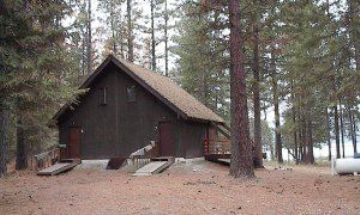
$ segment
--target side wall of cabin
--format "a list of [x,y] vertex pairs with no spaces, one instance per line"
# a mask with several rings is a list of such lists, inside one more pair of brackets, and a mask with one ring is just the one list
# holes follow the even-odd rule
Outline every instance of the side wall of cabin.
[[[185,121],[179,118],[176,113],[169,108],[123,72],[118,72],[119,68],[110,63],[92,84],[89,91],[80,99],[81,103],[72,111],[68,111],[60,118],[58,123],[59,131],[59,143],[66,146],[69,142],[69,131],[71,127],[77,127],[82,130],[80,139],[81,145],[80,149],[81,159],[108,159],[114,157],[124,157],[138,149],[147,145],[152,141],[158,141],[158,126],[160,121],[171,121],[173,125],[176,147],[176,156],[189,158],[203,156],[203,141],[205,137],[205,131],[208,124]],[[128,101],[127,87],[135,87],[136,101]],[[106,88],[106,104],[101,104],[103,100],[103,89]],[[64,158],[68,155],[65,148],[62,153]]]

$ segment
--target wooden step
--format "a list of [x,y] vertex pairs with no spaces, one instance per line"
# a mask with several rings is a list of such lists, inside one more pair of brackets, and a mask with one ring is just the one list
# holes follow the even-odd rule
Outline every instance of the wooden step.
[[175,160],[174,157],[156,157],[149,159],[152,161],[136,171],[133,175],[138,176],[147,176],[160,173],[162,172],[174,163]]
[[74,160],[70,160],[62,161],[44,169],[38,171],[37,175],[50,176],[59,174],[64,172],[70,170],[79,164],[80,164],[80,160],[76,159]]

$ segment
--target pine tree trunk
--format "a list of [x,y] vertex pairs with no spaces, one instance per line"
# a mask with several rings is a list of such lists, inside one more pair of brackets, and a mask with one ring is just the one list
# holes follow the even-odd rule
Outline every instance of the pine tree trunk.
[[208,93],[207,80],[206,78],[207,74],[205,69],[204,69],[201,75],[201,97],[202,103],[206,106],[208,106],[208,102],[207,97]]
[[291,100],[293,104],[292,111],[292,115],[293,125],[295,126],[293,131],[294,145],[294,155],[295,163],[298,164],[299,162],[298,142],[298,135],[296,127],[297,122],[296,103],[295,93],[294,86],[294,82],[291,82]]
[[120,33],[119,38],[120,42],[119,46],[120,44],[120,55],[122,59],[123,57],[123,60],[125,55],[124,51],[125,53],[124,48],[124,35],[123,37],[124,33],[124,30],[121,30]]
[[309,158],[309,153],[308,153],[310,142],[309,135],[308,120],[306,114],[305,116],[303,126],[304,126],[303,130],[305,131],[304,134],[305,134],[304,137],[304,144],[305,142],[304,151],[304,158],[303,163],[308,164],[310,163]]
[[357,131],[356,122],[355,115],[356,114],[352,113],[353,123],[354,139],[353,143],[354,149],[354,153],[355,153],[359,152],[357,150]]
[[90,75],[92,71],[92,28],[91,24],[92,20],[91,9],[91,0],[88,0],[88,11],[87,30],[87,51],[86,55],[87,65],[87,75]]
[[84,68],[86,68],[85,64],[86,66],[86,41],[85,36],[82,40],[82,54],[81,59],[82,57],[81,65],[82,69],[81,67],[81,76],[80,74],[78,80],[80,85],[80,82],[81,84],[82,79],[85,74],[87,70]]
[[[297,132],[297,137],[298,153],[298,162],[299,164],[302,160],[302,154],[301,156],[302,149],[301,134],[300,129],[297,129],[296,134]],[[298,123],[300,121],[299,117],[298,119]]]
[[310,164],[314,164],[314,160],[313,147],[313,137],[312,132],[313,134],[312,123],[310,116],[307,124],[308,133],[307,131],[308,136],[307,141],[307,162]]
[[336,157],[339,158],[340,158],[341,155],[340,150],[340,140],[339,135],[340,137],[339,132],[339,121],[338,108],[336,104],[333,108],[334,108],[335,127],[335,132],[334,130],[336,141]]
[[264,100],[263,104],[263,108],[262,109],[264,116],[264,121],[268,120],[267,119],[267,110],[266,103]]
[[110,21],[112,36],[112,41],[113,45],[112,43],[113,54],[116,56],[117,55],[117,51],[116,36],[116,30],[115,28],[116,24],[114,19],[115,13],[114,14],[115,3],[116,2],[112,1],[109,3],[111,4],[110,13]]
[[343,116],[343,109],[341,104],[340,107],[340,126],[341,136],[342,152],[342,157],[345,158],[345,147],[344,132]]
[[[350,41],[353,47],[354,56],[356,68],[355,70],[356,72],[360,71],[360,40],[359,42],[360,36],[360,32],[359,28],[360,22],[359,16],[360,18],[360,2],[355,0],[347,0],[349,24],[348,23],[349,29]],[[357,143],[356,126],[356,122],[355,117],[353,112],[350,114],[353,116],[349,116],[350,120],[352,118],[351,128],[352,132],[352,138],[354,153],[357,153]]]
[[254,79],[252,88],[253,94],[254,116],[254,167],[257,168],[263,168],[262,144],[261,137],[261,121],[260,98],[260,92],[259,85],[260,81],[259,68],[259,30],[257,21],[257,17],[255,15],[255,19],[253,21],[253,35],[254,39],[253,44],[254,44],[253,51],[253,77]]
[[[298,147],[298,145],[297,132],[296,127],[293,132],[294,144],[295,161],[296,164],[300,163],[299,162]],[[292,108],[293,116],[293,122],[295,126],[297,122],[296,119],[296,108],[294,107]]]
[[[123,25],[122,18],[121,14],[119,17],[118,23],[115,23],[119,26],[118,29],[118,33],[117,31],[118,37],[117,35],[118,39],[118,48],[120,53],[119,53],[121,58],[124,59],[124,29],[125,29]],[[121,4],[119,8],[119,13],[122,13]]]
[[28,149],[27,145],[25,141],[25,135],[23,125],[21,120],[18,120],[16,130],[17,139],[16,156],[16,170],[22,170],[27,168],[28,166]]
[[246,76],[244,64],[244,54],[242,51],[242,44],[240,12],[240,8],[239,1],[235,0],[229,0],[228,5],[229,10],[230,32],[230,55],[231,69],[230,73],[231,115],[231,155],[230,174],[236,178],[241,177],[245,177],[249,178],[254,177],[252,154],[252,147],[249,135],[249,129],[246,88]]
[[274,150],[275,152],[273,144],[270,143],[269,145],[271,156],[271,160],[275,160],[275,153]]
[[155,0],[151,0],[151,50],[152,62],[152,66],[151,66],[153,71],[156,71],[157,66],[156,65],[156,47],[155,30],[155,6],[156,8]]
[[327,132],[326,136],[327,134],[328,150],[329,150],[328,155],[328,159],[330,162],[332,157],[331,146],[331,133],[330,124],[330,120],[328,112],[328,111],[327,107],[325,111],[326,117],[326,126]]
[[9,116],[8,112],[2,104],[0,102],[0,178],[7,175],[7,161],[8,149],[8,145],[9,123]]
[[168,11],[168,4],[167,0],[165,0],[165,20],[164,29],[165,39],[164,37],[165,41],[165,51],[164,49],[165,53],[165,76],[169,76],[168,67],[168,50],[169,52],[168,47],[168,18],[169,20]]
[[132,8],[131,3],[132,5],[132,0],[127,0],[127,27],[128,33],[127,37],[128,53],[128,61],[132,62],[134,61],[133,44],[133,37],[132,32],[133,28],[132,23]]
[[304,108],[301,108],[300,111],[301,115],[300,124],[300,130],[301,134],[300,139],[302,145],[301,150],[301,161],[302,163],[306,163],[307,161],[307,145],[308,147],[307,140],[308,136],[307,131],[308,131],[307,126],[307,121],[306,114]]
[[352,139],[353,149],[354,153],[357,153],[357,149],[356,132],[356,124],[355,117],[353,112],[349,106],[347,106],[347,110],[349,118],[350,124],[350,130]]
[[[302,163],[304,161],[303,150],[304,145],[303,142],[304,144],[303,138],[303,134],[302,130],[303,131],[301,126],[300,125],[298,133],[299,135],[299,161]],[[299,124],[302,125],[302,123]],[[301,120],[300,118],[299,121]]]
[[282,150],[282,144],[280,128],[280,115],[279,108],[278,87],[277,79],[276,74],[276,62],[275,51],[275,47],[272,47],[271,53],[271,57],[270,68],[271,76],[272,82],[271,80],[272,86],[273,100],[275,116],[275,143],[276,156],[277,160],[279,163],[283,163]]
[[352,43],[354,50],[354,55],[356,68],[359,72],[360,68],[360,40],[359,42],[360,34],[360,29],[359,31],[358,27],[360,24],[360,19],[359,21],[360,13],[360,5],[359,1],[353,0],[348,0],[347,3],[348,7],[349,27],[351,43]]

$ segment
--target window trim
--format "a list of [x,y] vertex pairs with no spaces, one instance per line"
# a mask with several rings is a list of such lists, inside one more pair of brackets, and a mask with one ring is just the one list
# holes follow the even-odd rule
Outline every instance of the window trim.
[[126,91],[127,101],[129,103],[133,103],[137,101],[136,85],[130,85],[126,87]]
[[100,90],[100,105],[103,106],[107,105],[108,104],[107,95],[108,94],[107,91],[107,87],[101,87]]

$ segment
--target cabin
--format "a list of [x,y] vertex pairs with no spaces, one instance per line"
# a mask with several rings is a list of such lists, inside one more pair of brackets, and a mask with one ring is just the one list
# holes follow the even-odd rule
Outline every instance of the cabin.
[[66,104],[57,112],[53,119],[59,131],[59,142],[61,159],[108,159],[128,156],[133,152],[155,141],[157,156],[169,156],[191,158],[204,156],[204,146],[217,132],[213,129],[218,125],[224,125],[224,120],[192,96],[170,79],[159,74],[110,55],[106,59],[80,87],[80,89],[87,89],[87,92],[79,96],[77,104]]

